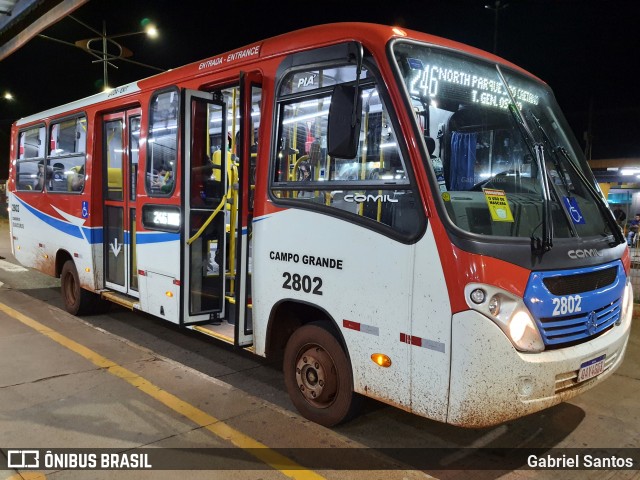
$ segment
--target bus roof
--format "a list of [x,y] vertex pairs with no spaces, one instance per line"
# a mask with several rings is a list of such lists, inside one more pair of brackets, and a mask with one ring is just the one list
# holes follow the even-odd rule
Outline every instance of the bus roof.
[[384,46],[393,38],[403,38],[412,39],[460,51],[504,65],[533,77],[533,75],[514,64],[485,51],[448,39],[404,28],[377,24],[354,22],[343,22],[309,27],[283,34],[176,68],[168,71],[59,106],[22,118],[15,122],[16,126],[20,126],[49,117],[74,111],[109,100],[128,95],[141,90],[154,89],[192,78],[226,70],[259,59],[266,59],[312,48],[320,47],[344,41],[358,41],[369,47],[376,45]]

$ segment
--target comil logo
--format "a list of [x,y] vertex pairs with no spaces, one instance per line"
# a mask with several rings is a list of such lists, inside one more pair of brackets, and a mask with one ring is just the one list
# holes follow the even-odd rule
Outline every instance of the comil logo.
[[348,194],[344,196],[344,202],[364,203],[369,201],[374,202],[380,201],[383,202],[398,203],[400,200],[392,198],[389,194],[382,195],[380,194],[377,195],[369,194],[368,195],[362,194]]
[[8,450],[8,468],[18,468],[22,469],[31,468],[39,468],[39,450]]
[[591,257],[602,257],[603,255],[601,251],[596,249],[581,249],[579,250],[572,250],[568,251],[568,256],[573,259],[581,259]]

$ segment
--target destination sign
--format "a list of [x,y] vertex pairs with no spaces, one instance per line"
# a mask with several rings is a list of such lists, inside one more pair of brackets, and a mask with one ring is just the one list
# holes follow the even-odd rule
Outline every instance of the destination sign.
[[[435,65],[424,65],[419,59],[408,59],[413,72],[409,84],[410,95],[435,98],[446,97],[453,90],[457,91],[455,96],[472,104],[479,104],[498,108],[507,109],[511,101],[504,85],[497,76],[493,79],[480,75],[452,68]],[[525,103],[533,105],[539,105],[539,95],[522,88],[510,85],[510,90],[519,108]]]

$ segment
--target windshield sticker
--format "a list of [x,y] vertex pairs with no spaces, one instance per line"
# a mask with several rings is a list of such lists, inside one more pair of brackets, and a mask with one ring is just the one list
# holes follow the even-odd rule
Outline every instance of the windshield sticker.
[[504,190],[484,189],[483,190],[488,206],[493,221],[506,222],[515,222],[507,200],[506,195]]
[[563,201],[568,212],[574,224],[585,224],[585,220],[583,216],[576,200],[574,197],[563,197]]
[[412,58],[408,58],[407,61],[409,65],[412,70],[423,70],[424,66],[421,60],[420,59]]

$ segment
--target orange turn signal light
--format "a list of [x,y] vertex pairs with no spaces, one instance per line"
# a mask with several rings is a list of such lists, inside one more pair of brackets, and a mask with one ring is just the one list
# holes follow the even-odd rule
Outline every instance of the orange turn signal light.
[[389,367],[392,363],[390,357],[384,354],[380,353],[375,353],[371,355],[371,357],[372,361],[378,365],[385,368]]

